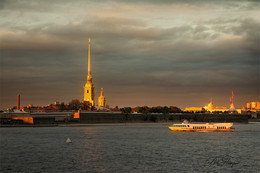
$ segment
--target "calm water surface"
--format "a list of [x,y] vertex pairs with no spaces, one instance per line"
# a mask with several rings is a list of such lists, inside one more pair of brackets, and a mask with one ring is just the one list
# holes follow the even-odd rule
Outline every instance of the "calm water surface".
[[[252,172],[260,172],[260,139],[260,123],[243,124],[235,125],[236,131],[232,132],[192,133],[176,133],[172,132],[164,125],[149,125],[105,126],[73,127],[54,127],[24,128],[0,128],[1,139],[0,172],[87,172],[123,172],[159,172],[163,173],[170,172]],[[72,143],[65,142],[68,137],[72,140]]]

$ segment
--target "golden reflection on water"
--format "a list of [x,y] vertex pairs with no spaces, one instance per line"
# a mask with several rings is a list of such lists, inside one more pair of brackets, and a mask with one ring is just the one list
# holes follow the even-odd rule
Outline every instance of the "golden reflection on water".
[[83,133],[83,137],[79,140],[81,140],[79,144],[81,145],[79,155],[79,163],[78,163],[81,168],[83,172],[106,172],[106,170],[103,166],[97,165],[104,157],[103,158],[104,153],[102,153],[103,149],[103,146],[101,141],[100,140],[100,133],[99,133],[97,128],[95,127],[82,127],[78,129]]

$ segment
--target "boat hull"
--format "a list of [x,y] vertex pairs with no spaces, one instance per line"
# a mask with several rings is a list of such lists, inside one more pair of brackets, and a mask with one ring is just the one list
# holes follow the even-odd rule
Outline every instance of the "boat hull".
[[233,129],[177,129],[173,127],[169,127],[169,129],[175,132],[231,132],[235,130]]

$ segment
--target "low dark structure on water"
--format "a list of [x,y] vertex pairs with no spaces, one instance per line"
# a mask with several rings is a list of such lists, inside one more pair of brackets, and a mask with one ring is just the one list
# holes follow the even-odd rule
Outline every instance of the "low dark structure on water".
[[5,125],[15,125],[19,124],[36,125],[43,124],[45,125],[63,123],[67,123],[74,120],[73,117],[73,112],[50,112],[32,113],[20,111],[16,111],[14,112],[0,113],[0,124]]
[[234,122],[247,123],[251,115],[239,114],[210,114],[178,113],[132,113],[110,112],[79,112],[76,119],[73,112],[56,112],[54,113],[28,113],[24,114],[8,113],[9,114],[3,113],[0,114],[0,124],[5,125],[26,124],[35,125],[39,125],[41,124],[46,125],[50,124],[54,125],[54,124],[83,123],[95,124],[98,123],[131,123],[160,122],[164,122],[168,123],[175,122],[181,122],[185,119],[192,122]]

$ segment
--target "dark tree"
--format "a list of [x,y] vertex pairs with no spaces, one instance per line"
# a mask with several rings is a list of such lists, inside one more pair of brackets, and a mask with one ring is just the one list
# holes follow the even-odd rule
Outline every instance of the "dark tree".
[[170,106],[170,112],[173,113],[182,113],[182,110],[179,108],[175,106]]
[[59,104],[59,110],[63,110],[61,111],[66,110],[66,106],[65,106],[64,102],[61,102],[60,106]]
[[132,108],[130,107],[125,107],[120,109],[122,113],[128,114],[132,112]]
[[81,104],[81,109],[84,110],[90,110],[92,106],[92,104],[88,101],[82,101]]
[[80,109],[81,105],[80,101],[77,99],[73,99],[72,101],[68,103],[68,109],[71,110],[76,110]]

